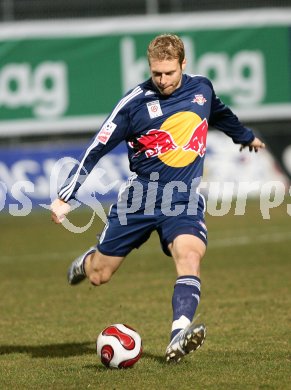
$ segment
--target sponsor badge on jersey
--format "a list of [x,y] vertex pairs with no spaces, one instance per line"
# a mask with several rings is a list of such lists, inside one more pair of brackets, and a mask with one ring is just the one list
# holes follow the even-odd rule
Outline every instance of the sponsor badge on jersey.
[[103,126],[97,136],[97,140],[101,143],[105,145],[107,143],[111,136],[113,132],[117,126],[116,124],[110,121],[107,121]]
[[154,100],[156,101],[148,102],[147,105],[148,111],[151,119],[158,117],[163,115],[160,105],[160,104],[159,100]]

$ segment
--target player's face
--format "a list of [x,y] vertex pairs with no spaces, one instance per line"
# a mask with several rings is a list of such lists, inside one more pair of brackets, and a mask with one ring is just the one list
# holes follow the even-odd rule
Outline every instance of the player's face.
[[159,91],[163,95],[171,95],[176,89],[180,87],[182,78],[182,73],[185,68],[186,64],[185,58],[181,66],[178,59],[168,60],[158,61],[160,60],[150,59],[150,69],[152,80],[155,85]]

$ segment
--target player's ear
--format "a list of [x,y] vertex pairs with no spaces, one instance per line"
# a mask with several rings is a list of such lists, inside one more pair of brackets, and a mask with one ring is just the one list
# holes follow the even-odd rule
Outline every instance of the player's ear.
[[186,67],[187,62],[186,58],[184,58],[181,65],[182,71],[184,71]]

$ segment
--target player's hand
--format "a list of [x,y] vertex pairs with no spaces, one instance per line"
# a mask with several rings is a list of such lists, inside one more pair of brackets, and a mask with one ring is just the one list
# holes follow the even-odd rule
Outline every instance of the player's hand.
[[256,137],[250,144],[246,145],[241,145],[240,150],[241,152],[244,148],[248,147],[250,152],[252,152],[254,150],[256,152],[258,152],[259,149],[263,149],[265,148],[265,144],[258,138]]
[[57,199],[53,201],[50,207],[52,212],[51,215],[51,220],[57,224],[61,224],[64,220],[66,215],[67,215],[71,208],[69,204],[60,199]]

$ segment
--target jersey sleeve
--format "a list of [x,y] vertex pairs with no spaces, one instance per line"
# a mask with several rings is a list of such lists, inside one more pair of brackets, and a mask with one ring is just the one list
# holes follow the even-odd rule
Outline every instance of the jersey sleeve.
[[228,106],[223,103],[216,95],[214,91],[213,86],[208,79],[212,91],[211,114],[210,112],[209,124],[214,127],[222,131],[227,135],[232,138],[233,142],[238,144],[247,145],[254,140],[255,136],[252,130],[246,127],[241,123],[237,117]]
[[137,87],[128,94],[116,105],[86,149],[81,156],[79,163],[74,166],[65,182],[58,191],[59,198],[66,202],[67,202],[75,198],[76,193],[100,159],[109,152],[122,141],[127,139],[129,135],[129,104],[134,98],[142,92],[141,88]]

